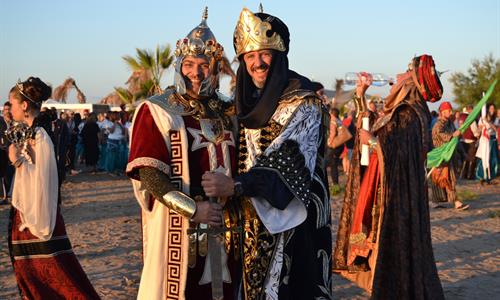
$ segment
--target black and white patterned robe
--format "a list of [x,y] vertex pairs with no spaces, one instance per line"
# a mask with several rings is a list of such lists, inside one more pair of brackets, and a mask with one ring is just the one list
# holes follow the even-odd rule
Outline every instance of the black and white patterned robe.
[[240,128],[239,165],[240,175],[235,179],[242,182],[246,196],[241,202],[242,207],[241,222],[243,229],[243,276],[244,298],[249,299],[332,299],[331,262],[331,220],[329,196],[323,160],[326,117],[320,101],[313,92],[302,90],[294,90],[281,97],[278,106],[266,127],[257,129]]

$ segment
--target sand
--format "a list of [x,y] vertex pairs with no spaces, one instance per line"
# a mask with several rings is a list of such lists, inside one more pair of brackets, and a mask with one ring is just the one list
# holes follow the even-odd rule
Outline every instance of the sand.
[[[115,177],[105,174],[91,174],[85,173],[69,177],[63,186],[62,212],[74,251],[93,285],[103,299],[135,299],[139,283],[142,266],[142,252],[139,207],[133,196],[130,181],[124,177]],[[439,273],[447,299],[495,299],[500,292],[500,185],[482,186],[475,182],[460,182],[458,189],[461,194],[465,190],[469,197],[474,195],[478,198],[468,202],[471,206],[470,210],[461,212],[451,209],[431,209],[431,216],[433,245]],[[6,205],[0,205],[0,299],[19,299],[17,288],[7,249],[7,226],[10,207]],[[368,295],[354,285],[334,274],[334,299],[369,299]],[[334,224],[333,236],[335,240],[336,232],[336,225],[340,212],[342,194],[332,197]]]

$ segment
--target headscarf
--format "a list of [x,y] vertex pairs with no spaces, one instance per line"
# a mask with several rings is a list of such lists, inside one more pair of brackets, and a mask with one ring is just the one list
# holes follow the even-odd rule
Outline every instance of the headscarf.
[[447,110],[452,110],[452,106],[450,102],[446,101],[442,103],[441,103],[439,107],[439,111],[441,112]]
[[423,56],[416,57],[411,61],[408,71],[398,76],[397,82],[391,89],[391,93],[385,98],[384,113],[386,114],[390,113],[396,107],[406,98],[408,94],[412,94],[416,93],[420,95],[424,101],[435,102],[441,99],[443,90],[432,56],[426,55],[421,55]]

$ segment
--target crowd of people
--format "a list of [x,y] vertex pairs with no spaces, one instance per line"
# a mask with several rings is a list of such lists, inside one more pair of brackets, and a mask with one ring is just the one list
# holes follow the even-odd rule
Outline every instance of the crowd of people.
[[[43,107],[40,111],[40,118],[44,127],[51,138],[56,156],[59,184],[63,183],[67,175],[76,175],[83,171],[95,172],[106,172],[113,175],[124,175],[125,167],[127,163],[130,122],[131,114],[125,111],[109,111],[105,113],[91,113],[87,110],[83,110],[82,114],[72,111],[58,111],[54,108],[50,109]],[[0,120],[0,177],[2,181],[2,203],[6,203],[11,194],[11,184],[14,174],[14,169],[8,161],[8,148],[10,143],[6,135],[10,127],[14,125],[11,112],[11,102],[5,101],[3,108],[2,116]]]
[[[434,208],[442,208],[444,202],[453,203],[455,208],[461,210],[470,208],[457,198],[455,185],[458,179],[467,180],[477,180],[483,185],[492,184],[492,180],[498,176],[498,164],[500,160],[500,147],[497,140],[500,135],[500,108],[496,108],[494,104],[490,103],[483,108],[483,113],[462,133],[458,130],[472,111],[473,105],[467,105],[460,111],[454,110],[450,102],[446,101],[441,103],[438,109],[431,111],[431,122],[429,128],[432,139],[432,144],[430,149],[441,146],[456,136],[460,141],[458,147],[449,163],[441,166],[436,171],[428,169],[430,175],[431,199]],[[344,173],[348,175],[355,135],[358,129],[355,125],[356,121],[356,108],[347,106],[343,107],[345,112],[341,115],[339,110],[330,99],[324,99],[330,113],[330,127],[328,141],[328,150],[327,161],[331,182],[335,187],[339,185],[339,167],[341,166]],[[372,100],[368,100],[367,108],[377,120],[384,117],[384,107]],[[363,74],[369,78],[370,74]]]
[[[92,173],[103,169],[114,175],[123,172],[130,177],[141,212],[144,262],[137,299],[333,299],[332,274],[337,273],[353,281],[368,292],[372,299],[445,299],[432,249],[427,178],[431,175],[434,202],[452,202],[459,211],[470,208],[455,197],[456,169],[466,179],[479,178],[489,185],[497,175],[499,114],[492,105],[469,131],[457,131],[471,108],[453,118],[451,102],[442,102],[434,119],[427,103],[441,100],[443,89],[432,56],[423,55],[412,58],[408,68],[399,74],[383,104],[365,99],[372,80],[370,73],[360,73],[352,98],[355,107],[344,113],[324,99],[321,85],[289,69],[290,33],[286,24],[276,16],[243,9],[235,29],[233,45],[239,61],[234,100],[228,100],[218,92],[223,49],[208,26],[206,10],[201,23],[176,43],[174,84],[158,95],[149,98],[137,105],[132,122],[126,112],[110,112],[103,114],[44,111],[41,103],[50,97],[51,88],[36,76],[15,84],[4,107],[1,148],[6,168],[2,170],[5,196],[12,190],[8,246],[22,299],[100,299],[71,248],[60,209],[60,187],[67,173],[74,174],[83,162]],[[424,167],[428,151],[449,141],[453,137],[461,137],[463,149],[456,152],[458,158],[427,172]],[[336,239],[332,241],[329,178],[338,186],[340,165],[348,176]]]

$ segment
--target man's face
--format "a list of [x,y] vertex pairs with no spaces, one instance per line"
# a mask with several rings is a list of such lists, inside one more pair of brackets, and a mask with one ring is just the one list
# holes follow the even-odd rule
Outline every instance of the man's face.
[[9,105],[4,105],[3,111],[3,115],[4,119],[7,119],[5,120],[10,121],[12,119],[11,108]]
[[323,88],[321,89],[316,91],[316,93],[320,98],[325,105],[328,104],[329,100],[326,94],[325,93],[325,89]]
[[324,88],[322,88],[316,91],[316,94],[322,98],[325,97],[325,92]]
[[368,105],[368,109],[373,112],[376,112],[377,110],[375,103],[372,101],[370,101]]
[[391,85],[390,92],[391,93],[395,92],[398,86],[398,82],[399,83],[406,78],[406,73],[401,73],[396,75],[396,79],[394,83]]
[[244,54],[243,58],[245,62],[247,70],[257,88],[261,89],[265,85],[268,74],[270,67],[273,55],[272,50],[264,49],[265,50],[253,51]]
[[201,83],[208,77],[209,73],[209,63],[207,58],[202,56],[196,57],[192,56],[188,56],[182,61],[181,71],[183,76],[186,83],[186,88],[190,91],[195,94],[199,94]]

